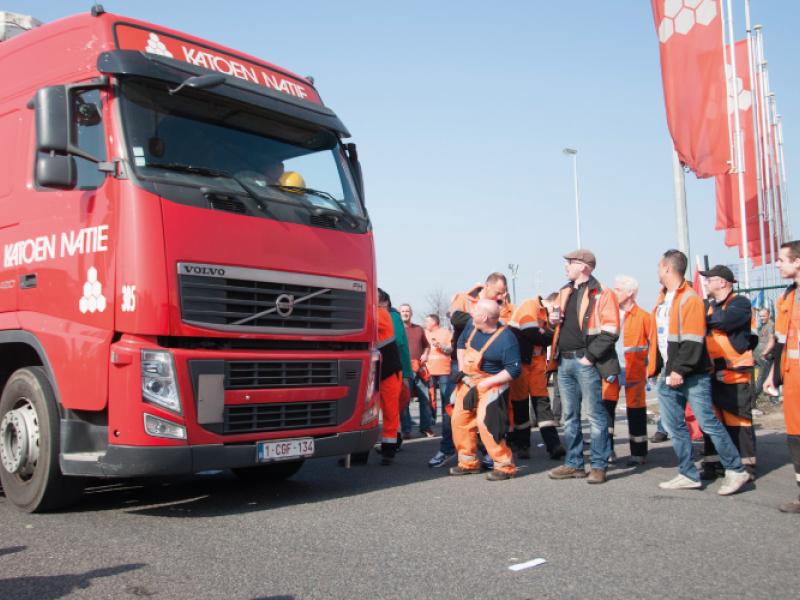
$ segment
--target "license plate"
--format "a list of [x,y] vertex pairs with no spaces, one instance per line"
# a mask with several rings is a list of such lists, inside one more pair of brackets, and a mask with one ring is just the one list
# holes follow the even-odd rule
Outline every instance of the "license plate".
[[302,438],[302,439],[262,442],[257,442],[257,456],[258,462],[268,462],[286,460],[297,458],[311,457],[314,453],[314,438]]

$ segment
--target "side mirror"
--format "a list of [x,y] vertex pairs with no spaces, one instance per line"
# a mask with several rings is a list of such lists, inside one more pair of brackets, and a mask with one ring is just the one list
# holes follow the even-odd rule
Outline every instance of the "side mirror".
[[44,87],[36,92],[34,103],[35,111],[36,139],[36,147],[39,152],[56,152],[60,154],[68,154],[72,135],[72,125],[69,118],[68,93],[65,86]]
[[364,183],[362,171],[358,156],[357,148],[355,143],[347,143],[345,146],[349,163],[355,179],[357,190],[362,201],[365,205]]
[[77,182],[77,171],[75,159],[71,156],[56,154],[52,152],[49,154],[40,156],[37,160],[36,165],[36,180],[38,184],[44,187],[60,189],[74,189]]

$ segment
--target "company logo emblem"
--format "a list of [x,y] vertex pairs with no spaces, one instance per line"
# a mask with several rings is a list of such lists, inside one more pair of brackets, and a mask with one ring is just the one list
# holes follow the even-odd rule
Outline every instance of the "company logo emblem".
[[121,312],[134,312],[136,308],[136,285],[123,285],[121,288],[123,299],[121,306]]
[[150,33],[148,39],[145,49],[145,52],[170,58],[174,58],[172,53],[168,50],[166,46],[155,33]]
[[288,318],[292,313],[294,308],[295,300],[293,295],[285,294],[280,294],[275,301],[275,306],[277,314],[284,318]]
[[79,301],[79,309],[82,314],[100,312],[104,312],[108,303],[102,292],[102,286],[97,277],[97,271],[94,267],[90,267],[87,272],[87,279],[83,286],[83,295]]
[[217,276],[223,277],[227,273],[224,268],[202,266],[190,265],[183,265],[183,269],[186,274],[194,275]]
[[666,43],[674,34],[687,35],[695,25],[707,26],[717,17],[717,0],[663,0],[663,11],[664,17],[658,27],[658,36],[661,43]]

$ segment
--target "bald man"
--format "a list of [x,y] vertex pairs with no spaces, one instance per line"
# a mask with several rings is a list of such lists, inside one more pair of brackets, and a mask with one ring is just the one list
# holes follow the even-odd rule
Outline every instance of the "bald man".
[[465,475],[481,472],[477,452],[477,434],[494,462],[493,470],[486,474],[489,481],[508,480],[516,474],[512,453],[504,439],[508,429],[508,416],[507,395],[509,383],[521,373],[519,345],[514,334],[499,322],[501,309],[495,300],[481,299],[474,304],[471,311],[472,318],[457,341],[457,352],[459,371],[456,375],[457,385],[455,393],[456,401],[452,417],[452,428],[459,461],[458,465],[450,469],[450,475]]

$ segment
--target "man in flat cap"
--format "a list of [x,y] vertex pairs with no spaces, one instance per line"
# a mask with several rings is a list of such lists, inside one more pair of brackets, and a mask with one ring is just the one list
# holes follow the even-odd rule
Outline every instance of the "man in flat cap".
[[611,451],[607,415],[602,401],[601,380],[615,381],[620,372],[615,346],[619,334],[620,322],[618,301],[612,289],[606,289],[592,276],[596,263],[595,255],[587,249],[578,249],[564,256],[566,261],[565,270],[569,282],[560,290],[557,302],[558,310],[550,313],[551,323],[556,327],[552,346],[553,350],[549,370],[557,370],[557,379],[564,412],[564,444],[566,448],[565,464],[551,471],[548,476],[553,479],[585,478],[581,419],[581,401],[588,401],[591,438],[591,466],[588,483],[605,483],[608,460]]
[[[750,302],[747,298],[733,291],[733,285],[736,281],[731,269],[723,265],[718,265],[707,271],[700,271],[707,281],[709,300],[706,315],[706,348],[712,363],[713,374],[711,383],[712,404],[719,410],[720,418],[741,456],[741,460],[752,480],[755,476],[756,460],[752,415],[754,392],[752,385],[754,362],[753,349],[757,341],[756,325]],[[702,480],[712,480],[724,476],[724,471],[717,451],[710,437],[704,433],[705,449],[700,476]]]

